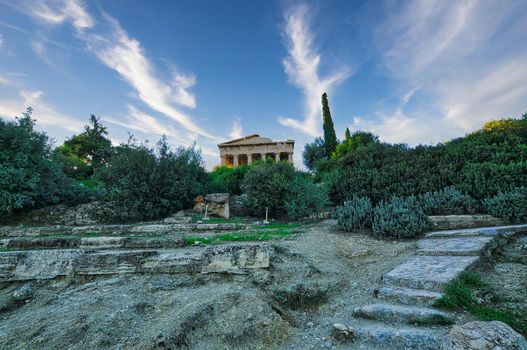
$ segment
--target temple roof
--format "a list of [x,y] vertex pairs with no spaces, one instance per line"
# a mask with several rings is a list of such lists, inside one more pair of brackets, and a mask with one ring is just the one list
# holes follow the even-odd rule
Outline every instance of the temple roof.
[[260,135],[256,134],[251,134],[253,135],[249,135],[242,138],[236,139],[222,143],[218,145],[220,147],[225,146],[246,145],[269,144],[281,142],[289,143],[293,143],[294,141],[293,140],[281,141],[274,141],[269,138],[261,137]]

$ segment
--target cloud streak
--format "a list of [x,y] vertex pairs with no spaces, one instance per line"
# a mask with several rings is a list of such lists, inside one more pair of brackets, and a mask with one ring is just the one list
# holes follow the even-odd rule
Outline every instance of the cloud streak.
[[31,15],[36,18],[47,23],[56,25],[67,22],[71,22],[74,27],[79,31],[91,28],[95,25],[95,20],[87,13],[81,0],[63,0],[61,1],[34,1],[28,2],[26,8]]
[[230,132],[229,136],[233,139],[238,139],[243,137],[243,131],[240,119],[236,119],[233,123],[231,132]]
[[304,102],[304,120],[281,117],[277,118],[282,125],[292,127],[312,136],[318,136],[321,131],[321,111],[320,102],[321,96],[325,91],[330,95],[333,89],[349,77],[352,71],[347,67],[341,67],[325,77],[321,77],[320,70],[321,57],[314,45],[313,36],[308,19],[309,9],[305,4],[288,9],[285,14],[285,27],[283,33],[288,54],[283,63],[286,75],[291,83],[302,90]]
[[520,2],[499,3],[491,1],[461,0],[451,4],[440,0],[421,1],[415,0],[395,4],[388,1],[375,18],[383,18],[382,22],[375,23],[371,31],[388,77],[396,80],[399,92],[398,102],[387,108],[379,108],[372,117],[356,119],[351,126],[358,128],[368,128],[378,133],[384,140],[414,144],[440,141],[475,130],[491,118],[518,116],[527,108],[527,67],[523,63],[527,58],[527,47],[517,45],[527,40],[527,28],[524,24],[527,19],[527,4]]
[[79,0],[61,0],[59,1],[44,1],[34,2],[35,6],[28,7],[32,16],[47,23],[54,24],[71,23],[77,31],[77,35],[87,46],[88,51],[94,54],[100,62],[116,72],[120,78],[134,89],[136,98],[153,110],[175,121],[188,131],[188,135],[201,136],[214,140],[219,139],[196,124],[191,116],[181,110],[179,106],[187,108],[196,108],[196,99],[190,88],[196,84],[196,77],[192,74],[183,74],[174,71],[170,81],[160,79],[156,73],[155,67],[147,57],[140,42],[129,35],[121,26],[117,20],[106,13],[102,13],[102,21],[97,23]]

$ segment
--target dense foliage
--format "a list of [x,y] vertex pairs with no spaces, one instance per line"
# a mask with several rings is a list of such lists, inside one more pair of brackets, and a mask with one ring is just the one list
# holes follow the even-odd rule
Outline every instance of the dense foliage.
[[43,132],[39,132],[34,129],[35,123],[32,117],[32,111],[30,107],[24,115],[14,121],[0,120],[0,215],[9,215],[22,210],[60,203],[74,204],[91,200],[99,194],[97,192],[78,186],[74,181],[67,178],[62,171],[60,165],[52,161],[52,147],[49,137]]
[[264,215],[267,207],[271,216],[286,216],[292,219],[311,216],[320,212],[327,201],[327,195],[324,188],[316,185],[306,177],[306,175],[295,170],[292,165],[285,162],[264,162],[256,165],[249,170],[245,176],[242,185],[242,190],[248,197],[248,202],[249,210],[251,214],[260,216]]
[[366,197],[353,197],[353,198],[344,202],[343,205],[338,207],[335,211],[334,216],[337,221],[338,226],[345,231],[350,232],[354,230],[367,228],[371,228],[372,223],[373,209],[370,199]]
[[438,191],[451,186],[478,200],[491,197],[501,192],[509,191],[517,187],[527,187],[527,119],[527,114],[520,119],[507,119],[486,123],[482,129],[464,137],[434,146],[419,146],[412,148],[402,144],[393,144],[383,143],[369,133],[356,133],[339,145],[331,160],[318,166],[319,176],[328,183],[330,198],[337,204],[355,196],[368,196],[374,203],[388,199],[392,196],[409,196]]
[[229,193],[233,195],[240,195],[242,192],[241,185],[243,180],[251,165],[242,165],[235,168],[230,167],[226,166],[219,166],[213,169],[213,170],[210,174],[210,182],[209,192],[214,192]]
[[478,202],[476,200],[453,187],[448,187],[441,190],[432,192],[426,192],[418,197],[419,203],[424,212],[428,215],[452,215],[473,214],[477,212],[479,208]]
[[336,135],[332,118],[326,93],[323,93],[322,98],[322,111],[323,123],[324,141],[326,152],[326,156],[329,158],[335,150],[337,146],[338,142]]
[[422,211],[416,198],[412,196],[405,198],[394,197],[386,201],[382,201],[373,209],[373,222],[372,226],[374,234],[382,237],[405,238],[411,238],[424,231],[430,226],[426,214]]
[[153,149],[144,144],[137,145],[132,140],[115,148],[107,166],[101,169],[97,174],[108,194],[108,199],[115,202],[123,208],[123,217],[118,219],[130,219],[129,215],[141,219],[152,219],[162,217],[190,206],[194,198],[203,191],[203,186],[206,176],[200,152],[193,147],[188,148],[180,147],[172,151],[168,145],[167,141],[164,136],[157,144],[157,152]]
[[326,189],[313,183],[310,179],[297,173],[291,183],[285,198],[285,215],[291,220],[317,216],[318,216],[329,202]]
[[326,153],[325,144],[323,138],[317,137],[314,141],[305,145],[304,150],[302,155],[303,157],[303,162],[307,169],[311,171],[316,170],[317,163],[322,160],[326,158]]
[[107,129],[100,122],[96,116],[91,115],[90,120],[90,124],[86,126],[84,132],[73,136],[69,139],[65,141],[63,145],[57,148],[55,153],[56,161],[62,163],[65,173],[70,177],[80,180],[84,180],[89,178],[93,175],[95,170],[106,164],[111,154],[112,150],[111,142],[107,137]]
[[518,188],[512,191],[504,193],[500,193],[497,195],[484,201],[484,203],[489,213],[493,216],[509,220],[516,221],[527,220],[527,188]]

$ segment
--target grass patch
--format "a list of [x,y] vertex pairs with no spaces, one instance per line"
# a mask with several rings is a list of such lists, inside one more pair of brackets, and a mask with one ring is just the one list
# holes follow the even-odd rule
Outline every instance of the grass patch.
[[460,275],[459,278],[447,284],[444,289],[444,296],[433,304],[437,307],[448,310],[463,310],[469,312],[481,321],[500,321],[505,323],[524,335],[527,335],[527,315],[517,312],[504,311],[494,307],[481,305],[477,304],[474,297],[474,292],[485,287],[479,275],[474,272],[468,272]]
[[293,231],[282,229],[284,230],[262,231],[244,231],[219,234],[212,236],[189,236],[183,237],[184,242],[188,245],[192,245],[197,243],[204,244],[218,244],[224,242],[253,241],[268,241],[275,238],[281,238],[290,235]]

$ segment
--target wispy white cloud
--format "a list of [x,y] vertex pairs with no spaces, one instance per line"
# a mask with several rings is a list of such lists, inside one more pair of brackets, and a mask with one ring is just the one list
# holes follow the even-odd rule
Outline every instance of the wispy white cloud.
[[136,39],[129,37],[117,21],[108,15],[104,15],[105,18],[110,26],[110,30],[103,35],[82,35],[83,39],[87,42],[89,50],[93,52],[104,64],[118,73],[120,77],[134,88],[138,98],[152,109],[174,120],[190,132],[210,138],[216,138],[194,123],[191,117],[183,112],[175,106],[176,104],[193,107],[195,103],[194,97],[187,89],[195,83],[195,78],[183,75],[176,75],[171,83],[167,83],[156,77],[153,66],[144,54],[141,44]]
[[243,131],[240,119],[238,118],[233,122],[232,129],[229,135],[232,139],[238,139],[243,137]]
[[[524,63],[527,58],[527,47],[517,44],[527,41],[527,3],[463,0],[452,3],[439,0],[421,1],[416,0],[399,3],[387,3],[382,14],[383,21],[374,28],[374,40],[377,44],[389,76],[397,80],[402,91],[399,104],[393,107],[391,113],[384,108],[376,113],[382,116],[370,123],[373,129],[390,133],[392,138],[411,143],[426,142],[430,139],[444,138],[448,135],[457,135],[477,129],[487,119],[520,115],[527,107],[527,69]],[[410,102],[405,95],[409,90],[413,94],[420,93],[415,103]],[[422,110],[427,110],[429,114],[423,115]]]
[[118,73],[120,77],[134,89],[137,98],[153,110],[175,121],[191,135],[195,137],[201,136],[214,140],[219,140],[216,136],[212,135],[196,124],[191,116],[179,107],[196,108],[195,95],[189,89],[197,83],[194,74],[184,74],[174,70],[171,79],[165,79],[159,78],[154,65],[147,57],[140,42],[134,38],[129,36],[116,19],[105,13],[102,13],[102,19],[97,23],[80,0],[64,0],[46,1],[37,1],[35,6],[27,7],[32,16],[48,23],[56,24],[70,22],[77,30],[77,35],[87,46],[88,51],[93,53],[104,65]]
[[61,24],[65,22],[71,22],[78,32],[88,28],[92,28],[95,24],[95,21],[85,9],[83,2],[80,0],[60,0],[48,1],[38,0],[36,1],[29,1],[25,3],[25,9],[34,17],[44,22],[51,24]]
[[314,45],[314,40],[309,21],[310,8],[306,5],[300,5],[288,9],[285,15],[285,26],[283,34],[288,52],[288,56],[283,61],[284,68],[290,82],[301,89],[304,96],[304,105],[305,111],[303,120],[279,117],[279,122],[286,126],[292,127],[312,136],[320,135],[321,117],[320,97],[326,91],[329,95],[335,87],[349,77],[352,71],[347,67],[340,67],[330,74],[322,78],[320,72],[321,57]]
[[180,105],[192,108],[196,107],[195,95],[188,90],[196,84],[196,77],[192,74],[187,74],[187,75],[175,72],[173,74],[173,81],[171,85],[174,91],[174,101]]
[[37,120],[37,125],[39,126],[43,125],[56,127],[75,132],[82,131],[83,123],[56,110],[56,108],[42,98],[44,94],[42,91],[20,90],[18,99],[12,99],[0,101],[0,116],[8,118],[12,118],[21,114],[28,107],[32,107],[34,110],[33,118]]
[[107,116],[103,119],[113,124],[121,126],[127,129],[141,132],[146,134],[161,137],[159,136],[165,135],[169,137],[174,137],[179,138],[182,136],[173,127],[163,124],[156,118],[140,110],[132,105],[127,105],[127,114],[118,119]]

